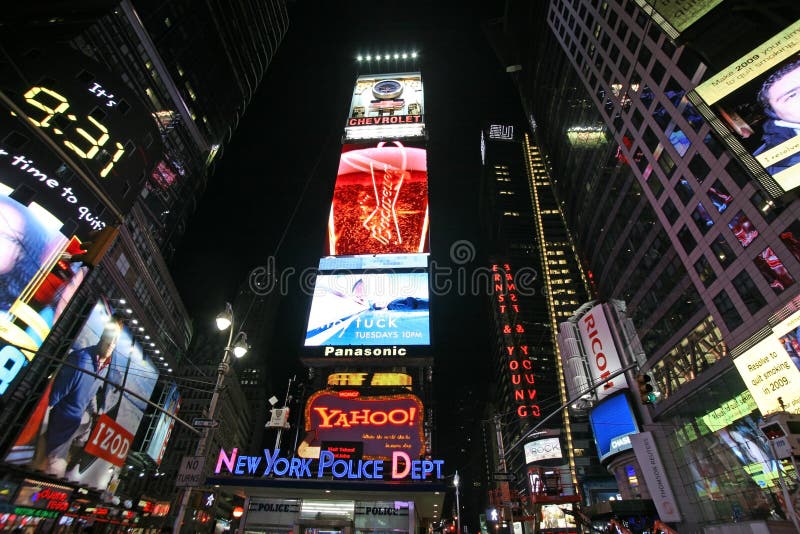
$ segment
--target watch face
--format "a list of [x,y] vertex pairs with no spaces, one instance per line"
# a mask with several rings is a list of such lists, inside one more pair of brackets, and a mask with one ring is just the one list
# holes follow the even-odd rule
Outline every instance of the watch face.
[[379,99],[393,99],[399,97],[403,90],[403,85],[398,80],[382,80],[374,83],[372,90],[374,96]]

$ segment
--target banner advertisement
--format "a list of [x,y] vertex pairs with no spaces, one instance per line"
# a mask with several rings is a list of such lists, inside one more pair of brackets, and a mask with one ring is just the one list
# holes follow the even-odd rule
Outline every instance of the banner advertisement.
[[590,413],[590,422],[600,461],[615,454],[631,448],[630,436],[639,431],[630,403],[626,394],[622,393],[605,400],[593,408]]
[[648,489],[658,512],[661,520],[667,522],[678,522],[682,520],[678,506],[668,481],[662,461],[651,432],[642,432],[629,437],[638,463],[640,467]]
[[[793,93],[800,80],[800,20],[785,29],[698,86],[695,92],[710,108],[715,116],[706,118],[720,120],[729,131],[720,132],[724,139],[735,152],[741,152],[741,148],[758,163],[784,192],[800,186],[800,143],[800,108]],[[775,186],[765,181],[764,186],[774,195]]]
[[406,453],[412,458],[418,458],[424,452],[423,424],[424,410],[422,402],[415,395],[391,395],[368,397],[342,395],[338,393],[324,390],[314,393],[308,400],[305,410],[305,429],[310,435],[305,436],[307,445],[315,445],[319,448],[322,442],[345,442],[362,444],[362,458],[367,459],[390,459],[394,451]]
[[[603,304],[598,304],[581,317],[577,324],[583,346],[585,351],[590,373],[594,383],[598,383],[604,380],[612,373],[619,371],[622,367],[620,357],[617,351],[605,313]],[[619,377],[604,384],[596,390],[597,399],[601,400],[617,391],[628,388],[624,377]]]
[[168,414],[161,412],[158,415],[158,421],[152,435],[150,436],[146,450],[147,455],[159,465],[162,461],[165,450],[175,423],[175,417],[180,407],[181,396],[176,383],[171,383],[168,388],[165,395],[165,400],[162,407]]
[[356,82],[345,129],[345,140],[365,139],[419,137],[424,136],[424,96],[421,76],[420,72],[359,76]]
[[328,254],[336,256],[343,255],[416,253],[429,252],[428,226],[429,228],[426,149],[406,146],[399,141],[389,142],[379,142],[376,146],[358,145],[345,145],[342,150],[328,226]]
[[774,327],[771,334],[752,348],[734,359],[734,363],[763,416],[783,410],[800,415],[800,311],[794,314]]
[[430,345],[428,277],[427,273],[372,273],[355,275],[319,275],[316,280],[304,346],[322,346],[365,345],[383,346],[398,345]]
[[115,473],[114,467],[122,467],[130,450],[147,404],[132,394],[149,399],[158,378],[157,368],[147,357],[122,320],[105,301],[98,301],[75,340],[61,367],[51,379],[43,395],[5,460],[10,463],[22,465],[102,491],[107,488]]
[[556,459],[562,458],[562,451],[559,437],[549,437],[524,444],[524,451],[526,464],[531,464],[539,462],[543,460]]

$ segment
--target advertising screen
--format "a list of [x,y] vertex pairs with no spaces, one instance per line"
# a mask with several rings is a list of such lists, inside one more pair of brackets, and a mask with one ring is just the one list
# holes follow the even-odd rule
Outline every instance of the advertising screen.
[[352,97],[349,113],[345,129],[346,140],[364,139],[421,137],[424,132],[424,98],[422,81],[420,72],[360,76],[357,80]]
[[[604,304],[597,304],[577,322],[580,337],[584,348],[591,376],[595,384],[604,380],[611,374],[622,368],[620,360],[604,310]],[[596,390],[598,399],[602,399],[617,391],[628,388],[625,381],[622,377],[608,381]]]
[[150,436],[146,452],[158,465],[160,465],[175,422],[174,418],[179,410],[181,397],[176,383],[171,383],[167,389],[164,396],[164,402],[161,407],[172,416],[159,412],[158,417],[158,421],[152,435]]
[[591,410],[590,415],[590,421],[599,458],[601,461],[614,454],[631,448],[630,435],[639,431],[629,402],[625,392],[608,398]]
[[526,464],[531,464],[539,462],[543,460],[555,459],[559,459],[563,457],[559,437],[549,437],[537,440],[524,444],[524,451]]
[[759,179],[762,184],[774,197],[800,185],[800,137],[796,132],[800,129],[800,101],[795,98],[795,90],[800,80],[800,21],[798,21],[699,85],[695,91],[706,107],[700,106],[700,110],[734,151]]
[[335,275],[319,275],[316,280],[304,346],[377,345],[430,345],[428,273],[373,273],[369,274]]
[[670,38],[674,39],[703,16],[719,4],[723,0],[636,0],[646,13],[652,16],[654,20]]
[[341,396],[337,393],[323,390],[313,394],[307,402],[305,410],[306,431],[310,434],[306,437],[305,444],[320,447],[322,443],[339,442],[362,443],[363,459],[391,459],[393,450],[404,452],[412,458],[417,458],[424,453],[423,421],[424,411],[422,402],[415,396],[409,394],[368,397]]
[[429,221],[426,149],[402,145],[398,140],[390,143],[380,142],[373,146],[363,145],[345,145],[342,150],[335,187],[328,228],[328,253],[335,256],[346,255],[371,254],[414,253],[429,252],[428,230]]
[[428,266],[428,254],[387,254],[373,255],[340,256],[325,256],[320,259],[319,266],[319,271],[358,271],[375,269],[375,270],[398,269],[426,269]]
[[134,395],[149,399],[159,375],[156,367],[146,356],[127,328],[106,302],[100,300],[94,307],[67,354],[62,366],[51,379],[44,393],[6,458],[7,462],[25,466],[100,490],[106,489],[114,473],[114,468],[124,464],[147,404]]
[[782,410],[780,403],[784,402],[785,410],[791,413],[800,414],[800,340],[800,311],[795,313],[774,327],[771,334],[753,347],[734,359],[734,363],[753,397],[763,416]]

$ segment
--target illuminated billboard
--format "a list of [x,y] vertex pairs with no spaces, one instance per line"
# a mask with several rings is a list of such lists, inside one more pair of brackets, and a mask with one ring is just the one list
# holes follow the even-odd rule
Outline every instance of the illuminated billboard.
[[316,279],[305,340],[305,346],[337,346],[360,345],[391,346],[400,345],[430,345],[428,273],[371,273],[369,274],[319,275]]
[[562,458],[562,451],[559,437],[548,437],[530,442],[524,445],[524,451],[526,464],[531,464],[539,462],[543,460],[556,459]]
[[800,186],[800,137],[796,132],[800,129],[800,106],[794,96],[794,90],[800,81],[800,20],[787,28],[699,85],[689,97],[725,141],[773,197]]
[[326,256],[321,258],[319,262],[319,271],[354,271],[374,269],[425,269],[428,265],[428,254],[386,254],[374,255],[370,254],[368,255],[340,256]]
[[79,262],[68,261],[70,254],[80,253],[80,241],[74,232],[78,230],[73,221],[61,219],[39,202],[14,198],[15,190],[8,186],[5,179],[8,175],[0,169],[0,234],[4,238],[0,242],[0,396],[6,393],[9,386],[33,358],[85,276],[86,271]]
[[787,412],[800,414],[800,311],[795,313],[774,327],[770,335],[742,354],[734,359],[734,363],[763,416],[782,410],[781,400]]
[[127,328],[106,302],[100,301],[93,308],[83,327],[76,337],[62,367],[52,378],[25,426],[5,459],[9,463],[21,465],[100,490],[105,490],[114,475],[115,467],[123,466],[148,403],[141,398],[149,399],[158,378],[158,370],[146,356]]
[[671,39],[676,39],[680,34],[723,1],[721,0],[636,0],[636,2],[662,29]]
[[423,419],[424,411],[422,402],[415,395],[407,394],[367,397],[351,394],[356,392],[335,392],[322,390],[315,393],[308,399],[305,410],[305,429],[308,434],[299,450],[300,456],[310,446],[318,452],[322,443],[336,442],[361,443],[364,459],[390,459],[395,451],[403,452],[416,459],[424,453]]
[[421,74],[417,72],[359,76],[354,88],[345,129],[345,140],[368,139],[420,137],[424,136],[424,95]]
[[155,429],[150,437],[146,451],[147,455],[154,460],[157,465],[160,465],[169,439],[175,423],[175,417],[180,407],[181,397],[176,383],[171,383],[165,392],[163,405],[161,406],[167,413],[159,412]]
[[399,141],[389,142],[380,142],[373,146],[363,145],[345,145],[342,150],[328,225],[328,253],[333,256],[367,254],[417,253],[428,252],[428,227],[429,223],[426,149],[406,146]]
[[[594,383],[599,383],[604,380],[612,373],[618,371],[622,368],[621,363],[604,310],[604,304],[598,304],[581,317],[577,324],[581,340],[585,351],[590,373]],[[596,392],[598,399],[602,399],[617,391],[628,388],[624,378],[617,379],[605,382]]]
[[640,432],[627,396],[624,392],[608,398],[594,407],[590,413],[590,421],[599,458],[601,461],[615,454],[631,448],[630,435]]

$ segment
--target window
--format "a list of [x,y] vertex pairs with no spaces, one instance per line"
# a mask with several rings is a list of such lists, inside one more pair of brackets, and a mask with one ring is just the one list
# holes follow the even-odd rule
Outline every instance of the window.
[[676,183],[675,187],[675,191],[679,198],[680,198],[684,205],[688,204],[692,198],[694,193],[692,188],[686,180],[682,178]]
[[682,113],[683,116],[694,131],[698,132],[705,122],[704,118],[700,114],[694,106],[684,98],[683,101],[685,107]]
[[732,158],[725,168],[728,173],[733,179],[740,188],[743,188],[749,183],[750,179],[749,175],[743,170],[737,162],[738,161],[736,158]]
[[652,152],[654,152],[659,143],[659,139],[655,134],[650,128],[651,127],[646,127],[643,133],[643,139],[648,149]]
[[641,113],[638,109],[634,108],[634,111],[631,117],[631,120],[633,124],[637,130],[641,127],[643,121],[643,117]]
[[650,72],[651,76],[656,84],[660,84],[666,72],[666,68],[657,61],[653,65],[653,66]]
[[729,297],[727,293],[723,290],[714,297],[713,301],[729,330],[734,330],[743,323],[742,319]]
[[751,203],[756,207],[764,218],[767,223],[771,222],[783,211],[783,207],[781,204],[777,203],[760,190],[756,190],[754,194],[750,198]]
[[678,232],[677,236],[685,251],[688,255],[696,246],[696,241],[692,235],[690,229],[684,224]]
[[756,266],[767,281],[776,294],[783,292],[786,288],[794,284],[794,279],[790,274],[782,262],[777,256],[771,247],[767,247],[758,254],[754,260]]
[[651,176],[647,181],[653,194],[656,199],[660,198],[660,195],[664,192],[664,187],[657,175],[655,176]]
[[665,202],[663,206],[662,210],[667,219],[669,220],[670,224],[674,224],[678,218],[679,214],[676,207],[669,197]]
[[633,54],[636,55],[636,50],[640,42],[640,40],[635,33],[631,33],[627,45],[628,50]]
[[707,194],[712,203],[719,213],[723,213],[733,200],[733,198],[723,184],[719,180],[715,180],[712,186],[708,189]]
[[689,168],[693,175],[700,184],[704,181],[710,170],[709,166],[699,154],[696,154],[692,159],[689,164]]
[[735,258],[733,251],[725,239],[723,235],[720,234],[711,244],[711,248],[720,264],[724,269],[731,264]]
[[714,222],[700,201],[697,205],[693,211],[691,216],[700,232],[705,235],[714,223]]
[[721,156],[725,149],[712,133],[708,133],[704,139],[704,143],[708,148],[711,153],[717,158]]
[[742,246],[744,248],[748,247],[755,239],[759,235],[758,231],[744,212],[740,210],[730,221],[728,225],[734,235]]
[[675,169],[675,161],[671,158],[667,152],[662,150],[658,159],[658,163],[667,178],[671,177]]
[[679,156],[683,157],[686,153],[691,145],[690,141],[681,129],[676,126],[673,131],[669,136],[670,142],[678,154]]
[[795,220],[780,234],[780,238],[793,256],[800,262],[800,220]]
[[716,279],[716,275],[711,265],[703,254],[694,264],[694,268],[705,287],[709,287]]
[[734,287],[750,313],[754,314],[766,304],[766,301],[755,285],[752,279],[745,269],[732,279]]

